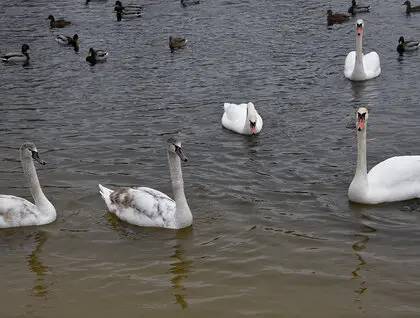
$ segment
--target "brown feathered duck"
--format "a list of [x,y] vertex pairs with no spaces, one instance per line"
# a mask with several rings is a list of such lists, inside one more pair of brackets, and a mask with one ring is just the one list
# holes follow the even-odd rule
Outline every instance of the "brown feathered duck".
[[71,24],[71,21],[68,21],[63,19],[55,20],[54,16],[53,15],[49,15],[47,19],[51,20],[50,21],[50,27],[53,28],[62,28],[66,26],[67,25]]
[[173,38],[171,35],[169,38],[169,46],[172,53],[177,49],[181,49],[185,47],[188,41],[183,37],[177,37]]
[[350,18],[350,16],[340,13],[333,13],[332,10],[328,10],[327,13],[327,24],[330,25],[342,23],[349,20]]

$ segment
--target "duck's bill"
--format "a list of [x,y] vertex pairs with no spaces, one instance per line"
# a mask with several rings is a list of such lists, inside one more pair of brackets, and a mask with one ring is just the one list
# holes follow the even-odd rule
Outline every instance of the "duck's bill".
[[364,129],[365,120],[363,118],[359,118],[357,121],[357,126],[356,124],[357,130],[359,130],[360,131]]
[[186,162],[187,160],[187,158],[184,153],[182,149],[180,148],[182,147],[176,147],[175,152],[180,158],[182,161]]
[[32,158],[38,162],[39,163],[43,165],[47,164],[45,162],[45,161],[40,158],[38,152],[34,151],[32,153]]

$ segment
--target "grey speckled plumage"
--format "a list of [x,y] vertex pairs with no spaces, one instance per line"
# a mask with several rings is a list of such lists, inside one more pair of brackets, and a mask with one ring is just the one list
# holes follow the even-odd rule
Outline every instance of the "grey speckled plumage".
[[193,218],[185,196],[181,166],[181,161],[188,161],[181,148],[181,142],[174,138],[167,139],[167,146],[168,162],[171,175],[172,184],[175,200],[161,192],[147,187],[125,188],[120,188],[113,191],[99,184],[100,192],[109,210],[122,220],[135,225],[150,227],[158,227],[174,229],[184,228],[192,224]]
[[21,162],[30,190],[36,204],[34,204],[25,199],[19,197],[8,195],[0,195],[0,228],[19,227],[24,226],[41,225],[53,222],[56,218],[56,211],[54,207],[46,197],[43,192],[40,186],[33,160],[35,160],[42,164],[46,163],[40,159],[36,148],[33,143],[26,142],[22,145],[20,150],[21,156]]

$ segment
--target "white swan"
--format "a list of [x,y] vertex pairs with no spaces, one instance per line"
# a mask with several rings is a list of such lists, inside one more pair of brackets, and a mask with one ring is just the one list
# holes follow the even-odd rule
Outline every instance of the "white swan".
[[239,104],[239,105],[228,103],[224,103],[224,113],[222,117],[222,125],[226,128],[240,134],[245,134],[247,135],[256,134],[260,132],[263,126],[263,121],[261,117],[257,112],[252,102],[246,104]]
[[129,188],[120,188],[113,191],[99,184],[100,192],[109,210],[122,220],[135,225],[150,227],[158,227],[174,229],[178,229],[190,226],[192,224],[193,218],[184,193],[184,186],[181,168],[181,161],[188,161],[181,148],[181,142],[173,137],[167,140],[167,151],[168,161],[175,201],[162,192],[147,187]]
[[384,202],[388,202],[401,201],[420,197],[420,156],[399,156],[390,158],[376,165],[367,174],[366,147],[366,135],[368,116],[368,110],[363,107],[358,109],[356,117],[357,123],[357,144],[358,148],[356,172],[348,190],[348,196],[350,201],[367,204],[376,204]]
[[54,207],[44,194],[40,186],[33,160],[34,159],[43,165],[46,163],[42,160],[41,160],[38,154],[37,149],[33,143],[25,142],[20,149],[20,154],[22,166],[33,198],[34,197],[35,205],[25,199],[19,197],[8,195],[0,195],[0,228],[19,227],[24,226],[41,225],[53,222],[56,218],[56,211]]
[[371,52],[363,56],[362,48],[362,44],[364,24],[363,20],[359,19],[356,24],[356,50],[349,53],[346,58],[345,63],[344,73],[345,77],[351,80],[356,81],[362,81],[366,80],[371,79],[380,75],[381,71],[379,55],[375,52]]

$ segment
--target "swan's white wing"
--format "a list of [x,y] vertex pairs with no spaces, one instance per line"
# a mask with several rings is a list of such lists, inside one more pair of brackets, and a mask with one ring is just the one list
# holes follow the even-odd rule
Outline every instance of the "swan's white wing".
[[363,56],[363,63],[365,71],[365,73],[368,78],[372,78],[380,75],[381,71],[380,64],[380,60],[379,55],[375,52],[371,52]]
[[17,227],[23,226],[38,225],[38,216],[39,214],[35,205],[25,199],[14,196],[8,195],[0,195],[0,228]]
[[176,207],[175,201],[170,198],[162,192],[146,187],[141,187],[137,188],[121,188],[114,191],[110,195],[111,206],[109,206],[110,211],[115,213],[119,218],[129,223],[141,226],[164,227],[169,228],[174,226],[174,218]]
[[257,118],[256,129],[256,133],[259,133],[261,130],[263,126],[263,121],[261,116],[257,113]]
[[355,51],[351,51],[347,56],[345,61],[344,74],[346,78],[350,78],[353,72],[355,65],[356,53]]
[[244,125],[245,127],[246,118],[247,104],[242,104],[236,105],[238,104],[224,103],[224,109],[225,111],[222,118],[222,125],[226,128],[234,131],[239,133],[243,133]]
[[396,156],[388,159],[378,164],[371,169],[368,174],[369,196],[373,198],[377,198],[379,202],[387,202],[400,201],[420,197],[420,156]]

